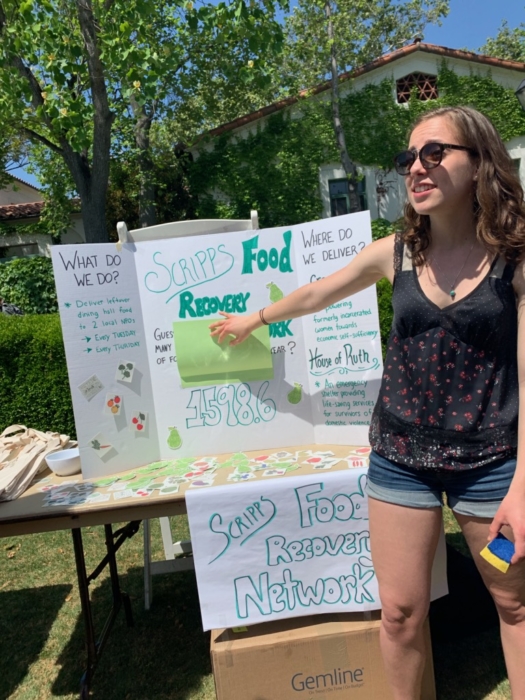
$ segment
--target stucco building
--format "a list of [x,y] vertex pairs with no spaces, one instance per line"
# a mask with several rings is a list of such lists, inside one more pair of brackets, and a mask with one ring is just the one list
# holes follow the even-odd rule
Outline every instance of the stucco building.
[[[28,233],[27,229],[20,233],[15,232],[17,228],[38,222],[44,207],[44,203],[41,191],[36,187],[17,177],[12,177],[12,183],[0,190],[0,223],[7,225],[14,232],[7,235],[0,235],[0,258],[5,259],[35,255],[51,256],[49,249],[52,244],[51,236],[35,233]],[[61,238],[61,243],[80,243],[85,242],[84,228],[80,212],[74,212],[71,216],[71,222],[67,232]]]
[[[356,92],[371,84],[378,85],[387,79],[392,83],[392,100],[402,106],[408,102],[412,88],[417,88],[419,99],[432,100],[440,96],[437,77],[445,60],[448,69],[460,76],[488,76],[499,85],[515,91],[525,76],[525,64],[425,43],[416,38],[414,43],[385,55],[354,71],[340,75],[340,96],[341,100],[351,90]],[[362,209],[370,209],[372,219],[383,218],[393,221],[401,217],[405,194],[403,179],[394,172],[356,164],[363,177],[358,186]],[[347,213],[349,206],[345,174],[339,162],[325,162],[319,166],[319,184],[323,217]],[[301,119],[301,107],[299,98],[291,97],[269,105],[257,111],[220,126],[208,133],[212,138],[228,132],[239,139],[263,125],[269,116],[283,110],[289,110],[292,119]],[[525,186],[525,133],[507,142],[506,146]],[[330,83],[326,82],[310,90],[308,100],[330,100]],[[199,158],[199,147],[193,149],[194,158]],[[213,148],[212,142],[203,148]]]

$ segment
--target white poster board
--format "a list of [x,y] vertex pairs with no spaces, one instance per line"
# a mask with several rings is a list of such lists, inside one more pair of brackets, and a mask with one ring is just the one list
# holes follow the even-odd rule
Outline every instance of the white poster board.
[[368,211],[294,226],[253,231],[222,233],[125,244],[119,252],[112,243],[53,247],[52,255],[83,473],[86,478],[102,476],[163,459],[312,443],[367,444],[368,424],[379,386],[382,367],[376,296],[373,287],[310,317],[277,323],[259,330],[250,345],[219,346],[210,339],[208,327],[222,309],[232,313],[252,313],[300,287],[346,265],[372,240]]
[[[366,476],[365,468],[334,472],[243,483],[187,492],[186,500],[204,630],[250,625],[266,621],[321,613],[375,610],[381,607],[370,551],[367,500],[363,492]],[[445,540],[441,536],[432,574],[432,600],[447,594]]]

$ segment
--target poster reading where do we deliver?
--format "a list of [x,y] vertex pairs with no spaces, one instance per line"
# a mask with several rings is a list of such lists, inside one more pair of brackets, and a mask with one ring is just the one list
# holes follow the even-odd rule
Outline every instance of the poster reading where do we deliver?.
[[53,247],[52,254],[83,473],[85,477],[102,476],[160,460],[311,443],[366,444],[369,423],[381,376],[381,350],[375,288],[370,288],[308,317],[275,323],[257,330],[246,342],[234,347],[210,337],[209,326],[219,313],[250,314],[275,302],[302,285],[315,282],[348,264],[371,240],[369,213],[361,213],[286,227],[192,236],[125,244],[118,251],[113,243]]

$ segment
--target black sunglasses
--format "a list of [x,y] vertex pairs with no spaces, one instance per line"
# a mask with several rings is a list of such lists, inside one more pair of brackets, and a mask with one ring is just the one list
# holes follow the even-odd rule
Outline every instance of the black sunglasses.
[[463,150],[467,151],[473,155],[477,155],[475,151],[471,148],[462,146],[435,142],[431,142],[424,145],[419,151],[416,149],[405,150],[395,156],[394,161],[396,172],[403,176],[408,175],[412,166],[419,156],[421,163],[425,169],[431,169],[437,167],[442,161],[444,150],[450,148],[450,149]]

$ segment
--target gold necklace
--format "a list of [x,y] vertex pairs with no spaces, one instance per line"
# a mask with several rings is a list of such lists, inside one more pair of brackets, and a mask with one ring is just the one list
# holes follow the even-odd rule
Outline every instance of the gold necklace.
[[[458,279],[466,264],[471,254],[474,247],[476,241],[474,240],[468,253],[464,261],[453,282],[450,286],[450,290],[448,293],[453,300],[456,295],[455,289]],[[436,266],[441,276],[445,279],[445,276],[442,271],[435,257],[433,257],[426,263],[429,268],[431,263],[435,263]]]

